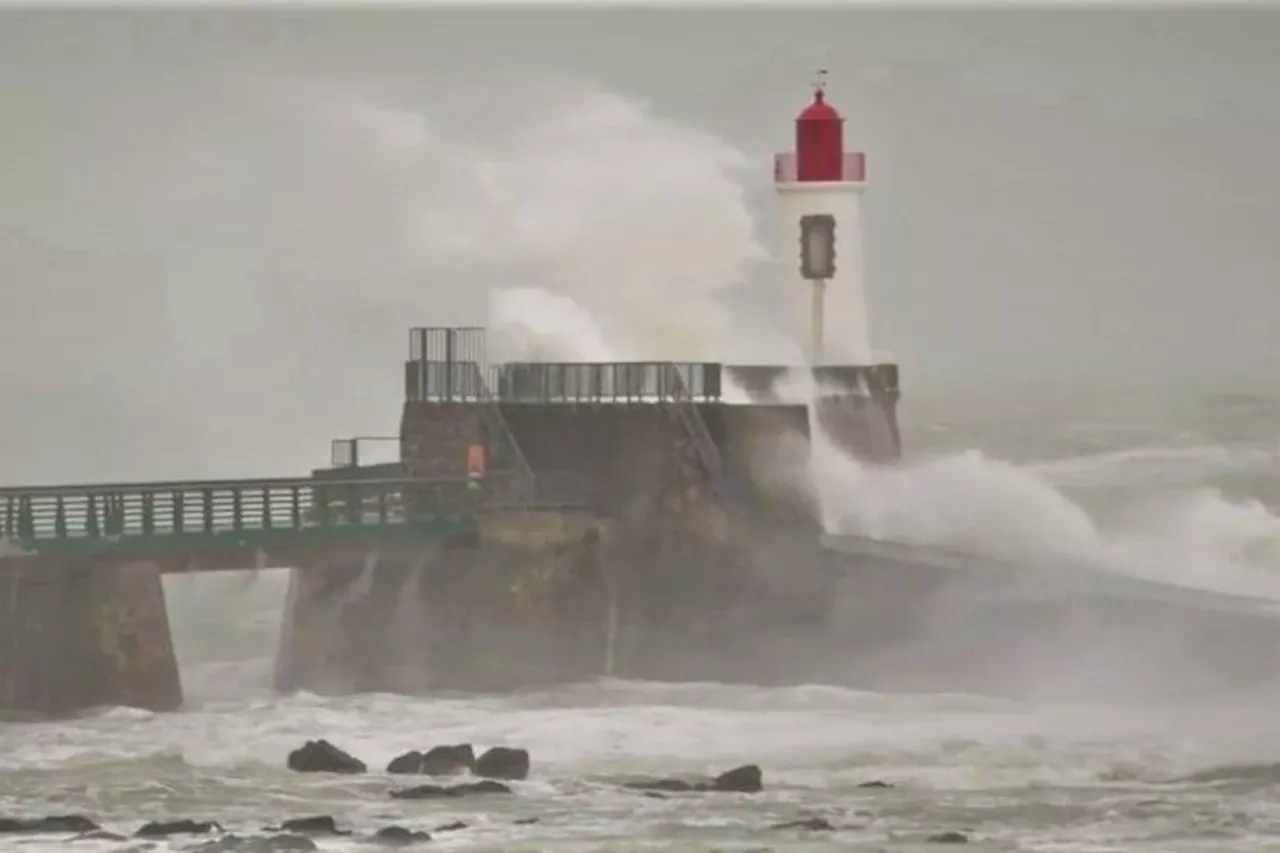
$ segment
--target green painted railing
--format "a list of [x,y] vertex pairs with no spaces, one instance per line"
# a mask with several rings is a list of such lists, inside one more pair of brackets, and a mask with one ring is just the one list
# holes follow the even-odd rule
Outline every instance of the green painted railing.
[[[434,536],[464,534],[474,530],[478,511],[509,506],[514,485],[492,476],[475,485],[464,479],[319,480],[297,479],[146,483],[22,488],[0,488],[0,555],[7,551],[29,552],[106,550],[128,541],[152,548],[268,545],[282,542],[367,537],[392,532]],[[547,507],[580,506],[583,496],[572,481],[549,476],[528,505]]]

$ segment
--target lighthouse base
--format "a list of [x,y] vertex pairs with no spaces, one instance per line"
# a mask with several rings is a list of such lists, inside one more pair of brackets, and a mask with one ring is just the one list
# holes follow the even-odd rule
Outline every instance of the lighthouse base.
[[822,366],[813,370],[817,394],[814,407],[818,426],[826,437],[840,450],[864,462],[883,464],[895,462],[901,457],[901,442],[896,411],[899,394],[897,365],[884,364],[867,367],[855,366]]

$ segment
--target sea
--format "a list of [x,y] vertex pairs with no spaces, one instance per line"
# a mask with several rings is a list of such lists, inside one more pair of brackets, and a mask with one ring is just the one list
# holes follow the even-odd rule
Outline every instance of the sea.
[[[329,11],[280,8],[273,12],[6,11],[0,34],[0,100],[12,129],[0,143],[6,306],[0,316],[6,402],[0,463],[13,481],[137,480],[310,470],[330,437],[396,422],[404,325],[486,321],[523,358],[597,359],[643,355],[765,361],[785,357],[785,334],[773,339],[768,152],[782,149],[819,63],[859,109],[851,124],[884,176],[866,199],[866,273],[875,329],[903,365],[903,464],[879,470],[845,459],[817,473],[825,516],[842,532],[1017,561],[1047,560],[1280,602],[1280,387],[1273,381],[1276,249],[1262,222],[1275,221],[1274,19],[1261,12],[771,10]],[[66,721],[0,723],[0,816],[83,814],[125,837],[149,820],[214,820],[238,839],[265,838],[282,819],[330,814],[351,836],[313,838],[320,850],[376,849],[373,832],[390,824],[434,834],[425,847],[487,851],[902,851],[934,849],[951,832],[981,850],[1192,852],[1280,850],[1280,684],[1192,703],[1018,700],[980,695],[876,692],[849,686],[637,682],[612,678],[498,695],[274,695],[270,684],[288,570],[165,578],[186,706],[173,714],[103,707]],[[409,749],[464,742],[528,748],[533,770],[510,797],[392,801],[386,762]],[[749,762],[763,768],[763,793],[643,796],[619,784],[637,777],[713,774]],[[216,835],[142,841],[0,835],[1,850],[248,850]],[[365,776],[309,776],[284,769],[289,751],[323,737],[369,763]],[[58,339],[43,360],[17,356]],[[818,817],[830,828],[779,827]]]
[[[1280,829],[1280,725],[1274,712],[1280,685],[1260,685],[1256,695],[1180,705],[1022,702],[977,695],[892,694],[813,684],[778,687],[599,680],[505,695],[273,695],[270,686],[286,573],[268,572],[166,580],[188,707],[164,715],[128,708],[101,709],[72,721],[0,725],[0,814],[82,813],[123,834],[152,819],[214,819],[236,836],[252,836],[286,818],[328,813],[356,836],[316,840],[321,850],[369,849],[368,834],[388,824],[426,831],[461,820],[467,828],[436,833],[432,846],[491,851],[624,851],[927,850],[930,835],[961,831],[976,849],[1088,851],[1254,851],[1274,845]],[[908,461],[901,469],[847,484],[850,502],[875,501],[877,522],[952,547],[973,548],[999,531],[1016,531],[1024,557],[1082,555],[1095,566],[1206,589],[1280,598],[1280,447],[1275,436],[1280,398],[1133,393],[1112,399],[990,400],[968,413],[942,398],[906,404]],[[404,781],[380,772],[401,751],[459,742],[527,747],[534,768],[515,796],[407,802],[387,798]],[[761,765],[767,790],[759,794],[694,794],[652,798],[619,788],[628,779],[713,774],[747,762]],[[285,770],[288,751],[323,736],[370,764],[370,775],[314,778]],[[13,849],[65,849],[68,841],[0,839]],[[823,817],[835,830],[774,829],[775,824]],[[139,849],[137,842],[84,841],[73,849]],[[145,849],[195,849],[207,839],[179,838]]]

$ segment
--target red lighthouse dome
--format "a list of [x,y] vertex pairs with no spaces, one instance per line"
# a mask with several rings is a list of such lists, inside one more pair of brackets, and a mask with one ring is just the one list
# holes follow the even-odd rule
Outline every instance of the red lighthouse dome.
[[814,91],[813,101],[797,116],[795,135],[796,179],[801,182],[840,181],[849,179],[844,173],[843,118],[836,109],[826,102],[824,90],[820,87]]

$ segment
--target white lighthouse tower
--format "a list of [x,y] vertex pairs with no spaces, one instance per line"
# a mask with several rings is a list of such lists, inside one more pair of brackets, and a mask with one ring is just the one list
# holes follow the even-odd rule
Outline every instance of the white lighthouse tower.
[[783,262],[783,282],[794,338],[804,344],[818,387],[818,411],[822,427],[839,446],[865,460],[886,461],[897,458],[900,452],[896,415],[898,372],[896,365],[881,362],[872,349],[862,261],[860,202],[866,186],[866,154],[844,150],[844,117],[826,100],[825,72],[821,72],[810,103],[796,117],[794,151],[775,155],[774,173],[780,218],[779,255]]
[[775,155],[774,170],[780,217],[780,254],[784,262],[784,280],[796,338],[805,343],[811,364],[818,366],[832,361],[867,365],[873,361],[861,263],[860,197],[866,185],[865,154],[844,151],[842,115],[826,100],[824,82],[818,82],[811,103],[801,111],[795,122],[795,151]]

